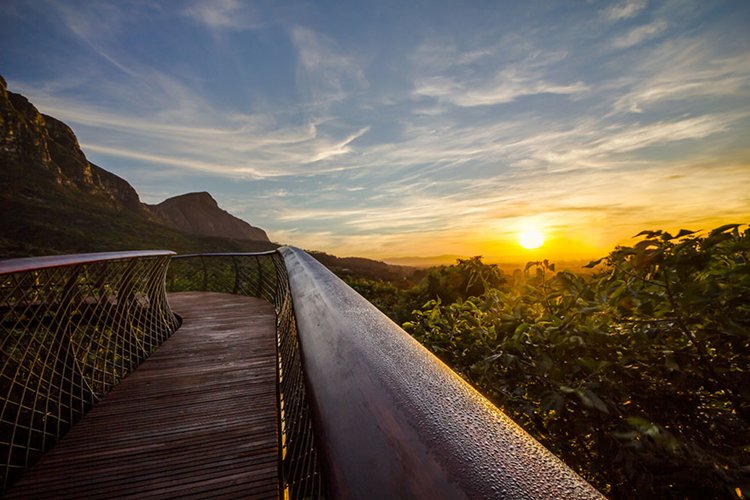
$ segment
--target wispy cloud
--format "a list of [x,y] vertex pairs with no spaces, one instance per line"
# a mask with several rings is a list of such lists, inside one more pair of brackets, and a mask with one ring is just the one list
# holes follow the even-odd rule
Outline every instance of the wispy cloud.
[[[429,11],[385,4],[268,3],[231,1],[146,4],[139,10],[115,1],[50,3],[29,15],[22,0],[9,0],[20,13],[11,22],[0,17],[0,28],[20,42],[0,52],[0,62],[12,60],[7,76],[12,90],[26,94],[41,110],[71,124],[91,160],[131,181],[148,201],[190,190],[210,190],[223,206],[269,231],[272,239],[340,254],[378,256],[482,253],[489,256],[511,251],[516,230],[531,221],[544,227],[557,246],[594,256],[641,229],[677,222],[694,228],[709,227],[712,218],[745,218],[750,211],[750,155],[745,138],[750,121],[750,46],[738,19],[707,2],[649,5],[644,0],[571,6],[559,4],[529,9],[522,3],[476,9],[437,4]],[[29,38],[37,21],[49,29],[50,38]],[[26,46],[40,48],[32,57],[23,51]]]
[[332,144],[320,143],[316,146],[317,152],[314,156],[309,159],[305,163],[317,162],[346,154],[352,151],[350,144],[357,139],[363,136],[369,129],[369,127],[365,127],[351,134],[342,140]]
[[13,87],[32,97],[42,112],[55,116],[72,125],[79,132],[85,152],[148,163],[166,165],[225,176],[247,178],[265,178],[294,175],[313,175],[342,168],[327,161],[345,156],[353,151],[352,143],[368,132],[368,126],[349,132],[323,132],[314,120],[302,125],[277,124],[272,116],[265,115],[227,114],[202,104],[198,95],[193,99],[186,95],[182,97],[191,104],[184,107],[180,105],[181,99],[174,103],[165,102],[163,108],[155,109],[148,115],[114,112],[83,102],[47,94],[44,89],[38,89],[19,82],[11,82]]
[[742,51],[738,53],[728,53],[709,41],[696,38],[678,38],[667,42],[650,51],[649,56],[632,68],[628,80],[629,84],[625,93],[616,99],[615,109],[642,112],[649,106],[664,102],[712,97],[721,97],[725,98],[750,96],[750,53]]
[[202,1],[194,2],[183,10],[183,14],[212,29],[227,29],[234,30],[259,28],[261,25],[259,12],[250,3],[237,0],[214,0],[210,2]]
[[[645,227],[670,227],[675,221],[698,230],[716,222],[702,208],[716,196],[722,196],[724,212],[742,218],[747,212],[748,196],[741,185],[748,164],[678,164],[658,165],[653,163],[636,170],[590,171],[566,174],[555,179],[554,183],[540,184],[538,179],[511,179],[504,183],[513,189],[500,190],[489,182],[484,190],[473,190],[446,197],[422,193],[387,205],[369,204],[358,209],[345,211],[305,209],[288,214],[287,222],[295,223],[298,229],[282,231],[273,236],[312,248],[320,248],[326,241],[330,249],[345,248],[347,253],[385,257],[404,256],[431,250],[432,254],[447,253],[465,254],[469,247],[474,252],[497,257],[501,246],[492,247],[492,241],[500,242],[514,239],[522,226],[530,221],[544,228],[551,239],[569,238],[570,226],[579,228],[578,233],[587,235],[568,256],[573,256],[581,245],[589,245],[592,257],[613,241],[621,241]],[[316,229],[341,224],[343,229],[334,234]],[[513,254],[505,253],[504,258],[513,258]]]
[[630,18],[636,15],[646,7],[646,0],[627,0],[611,6],[604,10],[604,14],[605,18],[611,21],[618,21]]
[[590,87],[581,80],[563,83],[551,81],[547,75],[549,68],[559,63],[566,57],[566,53],[561,51],[548,53],[541,57],[537,54],[533,53],[520,62],[509,63],[493,74],[486,75],[463,65],[494,54],[495,50],[476,51],[446,54],[444,50],[436,49],[429,45],[420,47],[414,58],[420,61],[419,74],[414,81],[414,95],[432,97],[444,102],[463,107],[483,106],[508,103],[525,96],[548,94],[569,95],[587,91]]
[[505,71],[500,73],[490,82],[475,86],[470,84],[461,83],[443,78],[435,78],[418,82],[415,90],[417,94],[436,98],[460,106],[468,107],[500,104],[512,102],[521,97],[542,94],[557,94],[561,95],[581,93],[589,89],[587,85],[580,81],[568,84],[557,84]]
[[736,115],[717,115],[682,119],[669,122],[664,121],[646,125],[635,124],[631,125],[614,125],[609,127],[601,134],[589,129],[589,135],[596,137],[592,139],[582,136],[577,137],[564,148],[555,148],[564,154],[541,149],[535,155],[553,163],[588,165],[601,165],[609,162],[614,166],[618,166],[619,162],[613,155],[630,152],[656,145],[664,146],[672,142],[701,139],[726,131],[732,123],[748,116]]
[[369,86],[362,69],[354,56],[346,53],[332,38],[305,27],[295,26],[291,31],[291,37],[298,54],[298,67],[297,84],[301,92],[309,94],[314,105],[325,106],[333,102],[342,100],[353,92]]
[[52,11],[57,13],[63,25],[93,52],[123,73],[131,77],[138,77],[137,71],[112,54],[111,43],[126,29],[121,10],[116,6],[102,2],[96,3],[90,3],[78,7],[55,2],[50,4]]
[[667,23],[663,21],[654,21],[654,22],[634,28],[613,40],[613,46],[620,49],[629,48],[642,43],[647,40],[654,38],[663,33],[667,28]]
[[189,169],[221,175],[241,176],[254,179],[261,179],[281,174],[277,172],[262,171],[248,165],[236,164],[227,164],[222,162],[208,161],[202,161],[187,157],[170,156],[141,152],[129,149],[82,143],[82,148],[89,153],[98,153],[106,156],[139,161],[157,165],[166,165],[183,169]]

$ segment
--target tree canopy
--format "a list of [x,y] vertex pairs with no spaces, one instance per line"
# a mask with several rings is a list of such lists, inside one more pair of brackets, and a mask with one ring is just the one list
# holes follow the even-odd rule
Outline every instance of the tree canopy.
[[617,248],[606,257],[588,265],[595,268],[593,276],[558,271],[547,261],[529,263],[524,271],[509,277],[477,257],[431,270],[420,284],[408,290],[361,280],[354,287],[403,324],[404,328],[604,493],[615,498],[650,497],[745,497],[750,488],[750,229],[733,223],[704,234],[683,230],[674,235],[663,231],[642,231],[636,244]]

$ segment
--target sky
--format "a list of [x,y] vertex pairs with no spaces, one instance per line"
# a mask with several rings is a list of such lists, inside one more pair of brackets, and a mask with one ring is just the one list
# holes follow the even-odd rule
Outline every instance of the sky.
[[[337,254],[382,258],[448,255],[483,255],[491,260],[599,258],[643,229],[710,229],[724,223],[750,221],[750,1],[732,1],[406,1],[80,1],[2,0],[0,7],[0,72],[12,91],[24,94],[42,111],[71,125],[89,160],[128,180],[148,204],[185,192],[209,191],[224,209],[266,230],[273,241]],[[545,244],[537,250],[524,250],[518,235],[531,227],[544,234]]]

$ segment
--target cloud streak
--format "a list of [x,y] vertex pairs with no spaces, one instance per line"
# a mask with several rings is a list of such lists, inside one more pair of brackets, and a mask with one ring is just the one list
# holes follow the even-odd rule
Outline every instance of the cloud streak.
[[415,94],[431,97],[462,107],[484,106],[509,103],[525,96],[548,94],[568,95],[584,92],[590,88],[581,81],[568,84],[557,84],[551,83],[512,71],[502,71],[488,82],[478,83],[461,82],[449,78],[439,77],[428,78],[418,81],[415,86]]
[[[558,4],[530,10],[523,3],[478,9],[437,5],[428,12],[407,6],[396,10],[387,5],[268,4],[228,1],[167,4],[138,10],[117,2],[79,3],[74,1],[24,16],[26,5],[17,1],[14,25],[0,18],[0,29],[20,41],[0,54],[11,89],[25,94],[43,111],[71,124],[91,160],[131,181],[150,201],[187,191],[210,190],[224,207],[266,229],[275,240],[341,254],[383,257],[440,254],[522,255],[513,249],[516,230],[531,222],[543,227],[559,253],[597,255],[645,227],[675,224],[707,229],[715,221],[741,220],[749,215],[750,151],[745,143],[750,116],[750,45],[738,19],[748,8],[733,16],[709,3],[658,4],[635,0],[600,6]],[[51,32],[50,38],[30,39],[32,18]],[[32,59],[24,51],[25,46],[44,47]]]
[[368,86],[362,69],[357,62],[356,58],[344,52],[333,39],[302,26],[296,26],[291,29],[291,38],[298,55],[298,87],[317,105],[325,105],[345,99],[351,92]]
[[182,14],[214,30],[234,30],[253,29],[261,26],[258,13],[246,2],[240,2],[237,0],[214,0],[211,2],[194,2],[183,9]]
[[613,43],[614,47],[621,49],[629,48],[642,43],[647,40],[654,38],[665,32],[667,28],[667,23],[663,21],[655,21],[651,23],[634,28],[625,34],[614,39]]
[[642,11],[646,6],[646,0],[628,0],[616,4],[606,9],[604,13],[605,18],[610,21],[619,21],[633,17]]
[[556,82],[551,80],[547,73],[566,58],[567,54],[563,51],[547,52],[541,55],[537,52],[533,52],[520,61],[508,63],[492,74],[478,68],[479,61],[496,58],[501,48],[495,47],[458,53],[453,47],[444,47],[436,42],[419,46],[413,59],[417,64],[419,72],[414,82],[414,94],[418,97],[429,97],[461,107],[487,106],[510,103],[522,97],[546,94],[569,95],[585,92],[590,88],[582,81]]

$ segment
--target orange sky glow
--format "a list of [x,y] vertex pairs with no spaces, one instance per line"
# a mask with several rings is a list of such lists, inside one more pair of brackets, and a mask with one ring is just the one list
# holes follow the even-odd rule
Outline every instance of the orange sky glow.
[[[523,262],[531,259],[580,260],[600,258],[644,229],[709,230],[722,224],[750,222],[750,2],[616,0],[596,2],[286,2],[278,3],[186,1],[137,4],[109,1],[43,2],[8,0],[0,18],[0,68],[11,89],[28,97],[40,110],[70,124],[89,160],[128,180],[148,204],[187,192],[209,191],[223,209],[263,229],[276,242],[335,254],[398,261],[401,257],[482,256],[494,262]],[[528,226],[537,226],[546,238],[541,248],[527,250],[519,245],[519,234]]]

